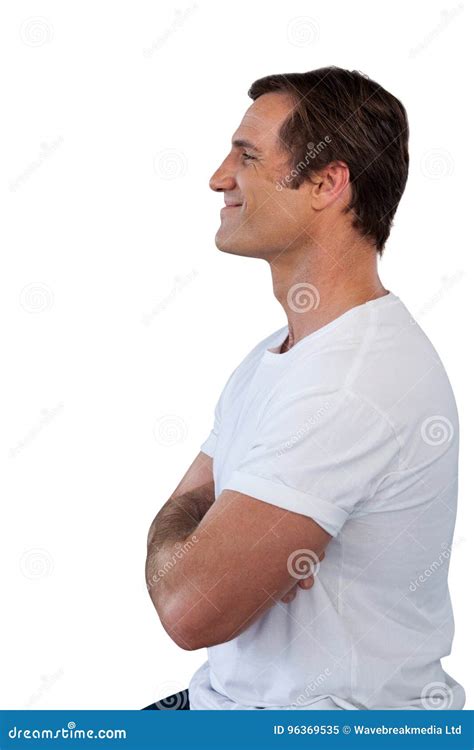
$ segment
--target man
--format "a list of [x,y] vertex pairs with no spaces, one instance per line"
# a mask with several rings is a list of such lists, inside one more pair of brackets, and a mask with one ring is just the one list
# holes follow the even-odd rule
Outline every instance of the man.
[[404,107],[395,97],[362,74],[331,67],[302,74],[272,75],[256,81],[248,92],[253,101],[233,136],[230,151],[211,179],[210,187],[225,198],[215,244],[223,252],[267,260],[275,292],[289,323],[257,344],[232,373],[217,403],[214,427],[191,466],[150,527],[146,571],[149,593],[166,632],[182,649],[208,648],[208,660],[193,677],[188,690],[150,707],[202,709],[398,709],[463,708],[465,690],[443,670],[440,659],[451,652],[453,622],[447,580],[457,501],[458,420],[455,400],[444,368],[432,345],[398,296],[383,287],[377,269],[408,174],[408,126]]

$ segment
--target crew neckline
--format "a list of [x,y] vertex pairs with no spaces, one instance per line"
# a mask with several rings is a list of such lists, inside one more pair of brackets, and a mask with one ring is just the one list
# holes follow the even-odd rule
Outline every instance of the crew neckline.
[[[340,315],[320,328],[308,334],[301,339],[288,350],[282,353],[278,351],[281,347],[289,334],[288,324],[279,330],[274,334],[278,339],[276,344],[270,349],[264,349],[263,358],[268,361],[284,360],[285,358],[290,359],[293,352],[309,341],[319,337],[336,327],[346,319],[352,316],[363,309],[378,307],[382,305],[391,304],[399,301],[399,297],[389,290],[387,294],[381,296],[350,308]],[[274,352],[272,349],[278,349]]]

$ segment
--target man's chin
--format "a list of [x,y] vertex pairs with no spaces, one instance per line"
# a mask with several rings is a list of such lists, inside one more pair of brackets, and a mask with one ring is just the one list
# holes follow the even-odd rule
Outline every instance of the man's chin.
[[233,236],[229,233],[224,232],[221,227],[217,232],[215,236],[215,242],[216,246],[220,251],[228,253],[242,255],[240,254],[245,254],[244,250],[242,247],[242,243],[239,243],[237,237]]
[[259,247],[254,244],[250,245],[245,243],[236,243],[235,238],[231,241],[225,242],[221,239],[216,239],[215,244],[219,251],[221,252],[238,256],[265,260],[270,261],[275,256],[275,251],[269,250],[264,247]]
[[258,250],[254,247],[251,248],[244,245],[236,242],[232,240],[227,241],[227,242],[219,238],[219,240],[216,238],[215,244],[219,251],[226,253],[240,256],[253,257],[259,257]]
[[254,244],[239,237],[237,232],[227,231],[221,225],[215,236],[215,243],[217,248],[222,252],[241,256],[254,257],[259,257],[258,249]]

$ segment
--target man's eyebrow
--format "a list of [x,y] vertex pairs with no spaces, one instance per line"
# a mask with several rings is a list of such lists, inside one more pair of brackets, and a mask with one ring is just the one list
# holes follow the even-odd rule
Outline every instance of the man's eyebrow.
[[262,151],[255,145],[249,141],[245,139],[236,139],[232,140],[232,146],[233,146],[237,148],[247,148],[256,152],[262,155]]

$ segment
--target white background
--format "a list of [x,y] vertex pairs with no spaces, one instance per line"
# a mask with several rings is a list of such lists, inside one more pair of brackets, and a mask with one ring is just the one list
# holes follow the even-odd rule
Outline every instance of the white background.
[[472,118],[467,108],[473,95],[469,63],[471,11],[455,0],[396,3],[238,2],[199,0],[180,3],[37,0],[12,4],[0,21],[2,92],[1,183],[3,268],[0,295],[2,327],[1,450],[2,519],[0,545],[2,581],[1,708],[136,709],[184,687],[207,654],[180,650],[166,635],[148,597],[144,576],[147,531],[153,517],[174,489],[212,427],[214,404],[229,374],[258,341],[287,322],[273,295],[267,263],[220,253],[213,244],[223,198],[209,190],[208,180],[228,151],[231,136],[251,102],[246,93],[253,80],[268,73],[304,71],[331,64],[363,71],[401,99],[408,111],[411,133],[411,174],[379,272],[384,286],[401,297],[432,341],[444,363],[456,396],[461,422],[459,510],[449,573],[456,628],[453,650],[443,666],[468,692],[466,708],[474,708],[469,663],[472,653],[470,549],[472,537],[472,372],[468,358],[472,316],[471,165]]

